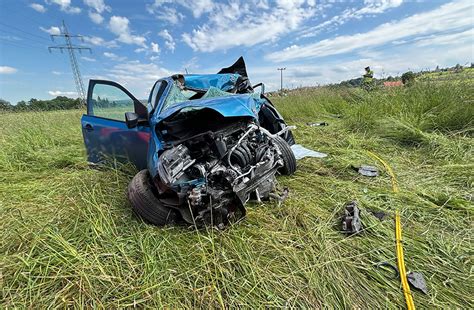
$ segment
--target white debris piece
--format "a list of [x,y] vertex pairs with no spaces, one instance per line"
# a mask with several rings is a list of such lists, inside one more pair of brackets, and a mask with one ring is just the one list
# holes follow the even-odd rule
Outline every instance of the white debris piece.
[[301,145],[297,144],[295,144],[291,146],[291,148],[297,160],[301,159],[305,157],[309,157],[322,158],[327,157],[327,154],[319,152],[306,148]]

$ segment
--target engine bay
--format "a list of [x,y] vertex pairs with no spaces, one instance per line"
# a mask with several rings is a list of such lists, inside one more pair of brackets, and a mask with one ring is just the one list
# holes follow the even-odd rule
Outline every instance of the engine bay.
[[[245,203],[251,199],[266,200],[276,187],[275,174],[284,164],[280,147],[277,142],[278,137],[248,118],[214,121],[207,124],[219,124],[218,128],[208,128],[202,117],[217,117],[217,115],[210,115],[205,111],[192,111],[175,117],[156,129],[166,143],[165,148],[159,156],[158,173],[154,180],[159,196],[164,197],[161,201],[167,206],[178,210],[185,222],[199,226],[210,225],[222,228],[227,224],[237,221],[245,216]],[[200,124],[199,128],[193,125],[196,121]]]

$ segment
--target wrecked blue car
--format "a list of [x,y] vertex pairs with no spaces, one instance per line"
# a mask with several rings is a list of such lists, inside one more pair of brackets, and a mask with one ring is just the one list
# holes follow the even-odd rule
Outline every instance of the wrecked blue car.
[[[252,86],[248,79],[244,61],[241,56],[237,62],[216,74],[200,75],[175,75],[158,80],[153,87],[145,105],[122,86],[114,82],[101,80],[90,80],[87,101],[87,112],[81,119],[83,135],[89,161],[93,164],[113,163],[132,163],[140,170],[128,185],[128,197],[136,214],[152,224],[159,225],[186,223],[200,227],[210,225],[221,228],[244,217],[246,212],[244,206],[249,199],[262,200],[280,196],[276,195],[276,174],[293,174],[296,169],[296,161],[290,146],[294,141],[291,131],[271,102],[264,94],[264,86],[260,84]],[[260,87],[260,93],[253,90]]]

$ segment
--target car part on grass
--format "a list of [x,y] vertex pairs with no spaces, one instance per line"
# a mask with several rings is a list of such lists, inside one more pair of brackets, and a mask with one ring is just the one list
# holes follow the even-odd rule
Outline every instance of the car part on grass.
[[305,124],[311,127],[315,127],[326,126],[330,125],[326,122],[319,122],[313,123],[309,122]]
[[327,154],[319,152],[306,148],[299,144],[294,144],[290,146],[297,160],[307,157],[322,158],[327,157]]
[[370,210],[368,211],[378,219],[381,221],[387,216],[387,213],[383,211]]
[[360,217],[360,211],[358,207],[357,208],[357,203],[356,201],[352,201],[346,205],[344,211],[344,215],[342,219],[342,230],[344,233],[351,234],[359,233],[362,229],[362,225]]
[[366,165],[362,165],[358,167],[354,166],[352,166],[358,173],[364,176],[371,177],[375,177],[379,175],[379,173],[377,167]]
[[425,294],[428,294],[428,290],[426,282],[422,273],[418,272],[409,272],[406,277],[410,285],[415,288],[421,291]]
[[306,123],[306,124],[311,127],[316,127],[326,126],[330,125],[326,122],[321,122],[311,123],[310,122]]
[[278,201],[278,207],[288,198],[289,194],[289,189],[286,187],[285,187],[282,192],[281,194],[271,193],[270,192],[269,197]]

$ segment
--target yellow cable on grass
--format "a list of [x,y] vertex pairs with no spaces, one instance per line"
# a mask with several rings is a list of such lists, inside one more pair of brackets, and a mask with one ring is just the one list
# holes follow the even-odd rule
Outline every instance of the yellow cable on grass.
[[395,222],[396,245],[397,257],[397,261],[401,280],[403,291],[405,298],[408,310],[416,309],[414,303],[406,276],[406,270],[404,261],[404,257],[402,243],[402,231],[400,217],[398,210],[396,211]]
[[392,169],[384,160],[374,153],[370,151],[367,151],[368,155],[373,158],[377,160],[382,163],[388,174],[390,175],[391,179],[392,188],[393,192],[398,193],[399,191],[398,183],[397,182],[396,178]]
[[[396,242],[397,262],[401,280],[404,295],[408,310],[414,310],[415,308],[414,302],[406,276],[406,269],[404,259],[403,249],[402,244],[402,232],[400,216],[397,209],[395,217],[395,228]],[[391,167],[381,158],[374,153],[367,150],[368,155],[382,163],[382,164],[391,178],[392,189],[394,193],[398,193],[399,191],[398,183],[396,179],[395,175]]]

